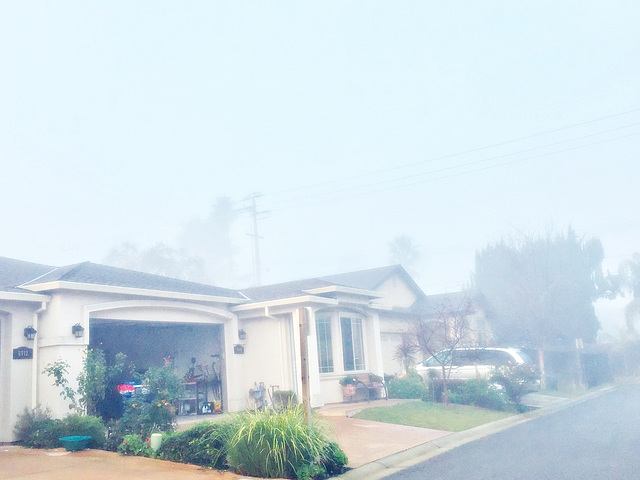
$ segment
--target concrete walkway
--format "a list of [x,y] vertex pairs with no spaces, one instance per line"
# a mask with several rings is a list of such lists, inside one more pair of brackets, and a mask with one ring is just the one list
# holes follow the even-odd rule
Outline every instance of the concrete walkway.
[[349,459],[348,468],[355,468],[406,450],[450,434],[450,432],[416,427],[398,425],[357,419],[351,417],[364,408],[379,406],[389,406],[405,402],[401,400],[377,400],[369,402],[329,405],[318,410],[318,414],[330,424],[334,432],[337,441]]

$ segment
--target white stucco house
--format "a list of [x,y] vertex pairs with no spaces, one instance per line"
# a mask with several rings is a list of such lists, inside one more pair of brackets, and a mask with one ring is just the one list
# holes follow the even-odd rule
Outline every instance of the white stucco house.
[[[0,257],[0,442],[13,441],[13,425],[24,408],[48,407],[56,417],[68,413],[68,406],[43,370],[50,363],[62,358],[70,364],[69,380],[74,381],[82,366],[83,352],[88,348],[101,348],[109,359],[121,351],[141,370],[164,363],[168,357],[177,372],[182,377],[193,364],[211,365],[212,359],[218,361],[222,385],[221,401],[225,411],[239,411],[247,407],[249,390],[256,382],[301,394],[303,364],[308,363],[309,398],[313,407],[343,401],[339,380],[349,373],[393,374],[399,371],[399,363],[393,360],[393,351],[406,322],[422,314],[427,297],[400,265],[240,290],[227,289],[86,262],[64,267],[54,267]],[[307,338],[308,352],[304,359],[301,353],[301,334]]]

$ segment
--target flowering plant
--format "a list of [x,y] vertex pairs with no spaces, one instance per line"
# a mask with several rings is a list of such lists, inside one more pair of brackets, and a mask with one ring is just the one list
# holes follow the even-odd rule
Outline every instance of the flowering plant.
[[140,436],[136,434],[129,434],[124,436],[123,442],[118,447],[117,452],[124,455],[143,456],[149,456],[152,451],[150,447],[150,439],[148,438],[144,439]]

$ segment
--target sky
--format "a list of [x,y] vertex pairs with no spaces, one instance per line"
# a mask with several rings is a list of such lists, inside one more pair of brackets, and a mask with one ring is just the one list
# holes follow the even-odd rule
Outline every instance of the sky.
[[[470,281],[476,251],[504,237],[565,231],[570,224],[579,235],[600,238],[605,250],[605,269],[616,271],[620,261],[639,251],[640,41],[640,2],[391,1],[255,2],[237,1],[104,1],[24,2],[0,0],[0,224],[0,256],[53,265],[103,261],[110,250],[127,241],[145,248],[161,242],[173,246],[187,221],[206,217],[217,197],[230,197],[241,208],[256,193],[262,283],[266,284],[387,265],[390,261],[389,243],[398,235],[410,236],[422,255],[414,270],[417,282],[427,294],[458,290]],[[245,214],[235,222],[232,233],[238,277],[248,285],[252,283],[251,217]]]

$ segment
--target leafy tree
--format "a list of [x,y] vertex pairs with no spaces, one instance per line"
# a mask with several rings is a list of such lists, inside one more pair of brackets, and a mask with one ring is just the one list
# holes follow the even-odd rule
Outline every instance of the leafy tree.
[[191,281],[205,281],[204,264],[200,258],[189,254],[183,249],[175,248],[161,242],[149,248],[142,250],[132,243],[127,242],[111,250],[104,260],[105,264],[117,267],[124,268]]
[[70,366],[67,362],[61,359],[60,359],[48,364],[42,372],[48,376],[53,377],[54,381],[53,385],[62,389],[59,393],[63,399],[70,401],[69,409],[77,409],[78,407],[76,400],[76,393],[69,383],[67,376]]
[[635,336],[637,333],[635,328],[635,324],[640,318],[640,253],[633,253],[632,258],[621,262],[619,269],[619,277],[622,289],[628,292],[632,295],[632,300],[625,306],[625,314],[628,331]]
[[444,297],[441,303],[433,306],[433,316],[426,318],[421,318],[410,326],[410,333],[408,337],[413,343],[415,351],[419,351],[424,358],[432,356],[441,368],[443,385],[443,402],[448,405],[448,385],[452,365],[451,360],[453,350],[459,347],[468,346],[472,339],[472,332],[469,326],[468,318],[475,312],[475,306],[468,293],[458,296]]
[[475,286],[486,302],[487,314],[497,340],[506,345],[530,346],[538,349],[543,388],[544,386],[544,348],[555,345],[569,345],[579,338],[593,343],[600,326],[593,308],[593,300],[611,293],[601,269],[604,253],[600,241],[596,239],[583,240],[570,227],[565,234],[540,237],[527,236],[518,241],[502,240],[485,248],[476,254]]
[[231,285],[234,280],[233,258],[234,250],[231,239],[231,228],[238,215],[234,202],[229,197],[219,197],[212,206],[209,216],[203,219],[195,218],[187,222],[178,237],[177,246],[173,246],[160,242],[149,248],[142,249],[130,242],[125,242],[111,250],[103,260],[108,265],[198,282]]

